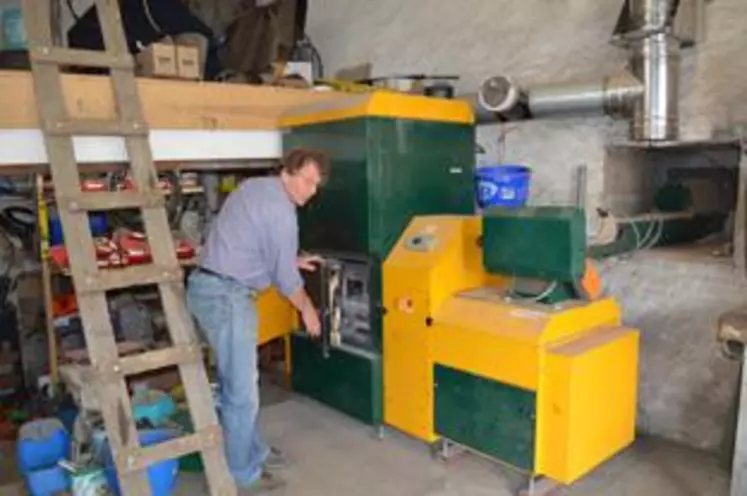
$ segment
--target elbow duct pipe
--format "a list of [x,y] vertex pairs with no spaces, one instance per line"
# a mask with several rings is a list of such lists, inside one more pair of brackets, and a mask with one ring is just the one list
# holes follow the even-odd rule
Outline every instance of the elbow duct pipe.
[[478,124],[520,119],[548,117],[558,115],[608,115],[612,117],[630,119],[630,138],[637,141],[664,141],[677,140],[679,133],[679,104],[680,46],[676,37],[671,34],[671,27],[678,0],[628,0],[628,15],[631,21],[631,29],[625,36],[629,57],[630,72],[580,84],[555,84],[522,88],[506,76],[492,76],[482,83],[476,96],[466,97],[472,102]]

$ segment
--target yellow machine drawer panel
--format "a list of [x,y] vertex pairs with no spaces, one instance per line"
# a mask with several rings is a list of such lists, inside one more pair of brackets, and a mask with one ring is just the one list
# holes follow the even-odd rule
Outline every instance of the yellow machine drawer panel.
[[433,351],[434,361],[453,368],[529,390],[536,390],[538,385],[539,359],[536,347],[508,339],[498,334],[485,332],[481,330],[459,327],[451,327],[435,324],[433,328]]
[[568,485],[634,441],[637,394],[639,332],[630,328],[600,328],[580,339],[548,350],[539,400],[540,408],[539,414],[540,442],[538,455],[541,473]]

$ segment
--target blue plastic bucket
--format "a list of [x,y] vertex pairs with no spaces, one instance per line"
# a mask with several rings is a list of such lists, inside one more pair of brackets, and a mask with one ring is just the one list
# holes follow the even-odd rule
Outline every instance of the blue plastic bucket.
[[53,496],[67,492],[71,489],[72,483],[70,475],[67,470],[57,465],[47,468],[29,472],[24,475],[27,488],[31,496]]
[[[147,468],[147,475],[152,494],[160,496],[168,496],[172,494],[175,488],[179,469],[179,459],[169,459],[153,464]],[[95,449],[100,457],[99,461],[104,466],[106,478],[111,490],[118,496],[122,495],[117,474],[109,447],[102,431],[94,436],[94,445],[98,445]],[[144,447],[152,445],[178,437],[180,433],[173,429],[145,429],[139,431],[140,444]]]
[[531,171],[528,167],[520,165],[496,165],[479,167],[475,170],[475,181],[476,197],[479,208],[485,208],[494,206],[507,207],[520,207],[526,204],[529,194]]
[[53,467],[61,460],[69,458],[71,447],[71,439],[63,424],[58,419],[48,418],[30,421],[23,425],[20,431],[16,447],[16,454],[19,471],[24,474]]

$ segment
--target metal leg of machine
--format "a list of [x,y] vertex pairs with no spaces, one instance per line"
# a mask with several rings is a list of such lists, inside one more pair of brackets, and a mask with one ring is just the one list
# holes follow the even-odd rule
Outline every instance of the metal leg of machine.
[[560,495],[559,490],[563,487],[560,484],[550,479],[543,477],[536,478],[534,477],[530,477],[527,487],[519,492],[519,496],[545,496]]
[[740,399],[738,420],[735,444],[734,456],[732,469],[731,496],[742,496],[747,494],[747,373],[747,353],[743,353],[742,360],[742,366],[740,390]]

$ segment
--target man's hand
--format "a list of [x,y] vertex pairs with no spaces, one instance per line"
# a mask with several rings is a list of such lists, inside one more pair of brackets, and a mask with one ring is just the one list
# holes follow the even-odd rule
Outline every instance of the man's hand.
[[313,337],[318,337],[321,333],[321,324],[315,308],[311,305],[307,306],[301,314],[305,329]]
[[321,325],[318,313],[313,303],[307,294],[304,288],[301,287],[288,297],[289,299],[294,306],[299,312],[304,326],[309,334],[314,337],[317,337],[321,335]]
[[323,259],[320,255],[307,254],[303,254],[298,257],[297,261],[297,265],[299,269],[311,272],[316,271],[317,265],[323,263]]

